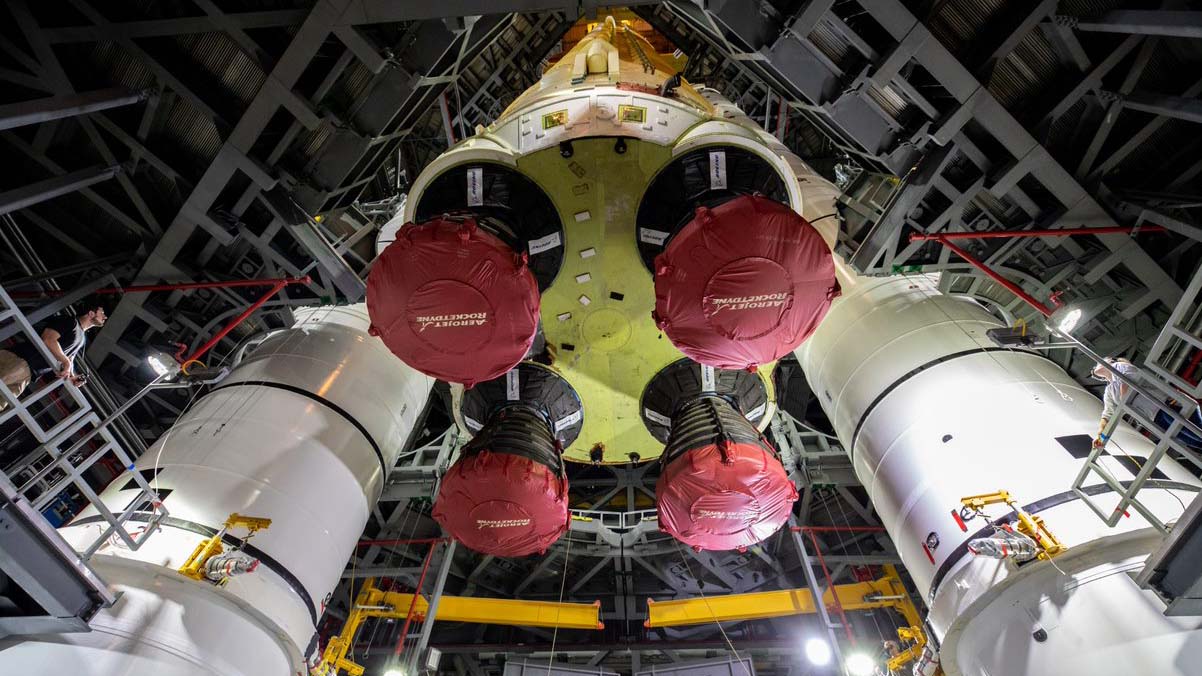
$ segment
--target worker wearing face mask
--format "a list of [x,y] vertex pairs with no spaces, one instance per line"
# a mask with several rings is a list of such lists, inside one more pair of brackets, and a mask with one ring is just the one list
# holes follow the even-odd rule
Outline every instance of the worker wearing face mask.
[[[1111,366],[1110,370],[1100,363],[1096,365],[1091,374],[1093,378],[1107,383],[1103,396],[1103,410],[1098,433],[1093,442],[1095,448],[1101,447],[1108,439],[1104,434],[1109,423],[1128,394],[1128,386],[1117,377],[1113,371],[1117,371],[1134,382],[1141,383],[1143,377],[1136,366],[1126,359],[1106,357],[1104,361]],[[1155,401],[1137,392],[1125,405],[1126,409],[1137,413],[1144,418],[1155,423],[1160,429],[1167,429],[1173,420]],[[1202,440],[1191,431],[1183,428],[1178,432],[1176,439],[1187,446],[1202,451]],[[1196,408],[1190,416],[1190,421],[1202,428],[1202,420]]]

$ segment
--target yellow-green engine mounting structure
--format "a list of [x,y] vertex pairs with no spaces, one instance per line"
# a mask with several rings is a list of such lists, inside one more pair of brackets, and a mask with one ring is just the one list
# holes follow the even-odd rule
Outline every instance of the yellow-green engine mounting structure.
[[[625,153],[616,153],[614,137],[576,139],[573,143],[573,156],[565,159],[554,146],[517,158],[517,169],[540,185],[553,201],[564,226],[564,263],[555,281],[541,296],[542,328],[554,360],[552,365],[575,389],[583,403],[584,423],[578,439],[565,451],[564,458],[588,463],[591,449],[601,444],[604,463],[628,463],[633,452],[643,461],[660,456],[664,445],[652,437],[641,420],[640,402],[644,388],[659,371],[684,356],[657,327],[651,316],[655,301],[652,275],[640,260],[635,229],[636,212],[645,190],[655,175],[671,160],[671,148],[635,139],[624,139]],[[766,364],[758,370],[771,402],[776,401],[771,376],[775,364]]]
[[[541,295],[541,321],[553,367],[576,391],[584,408],[581,433],[563,453],[567,460],[591,463],[593,450],[601,449],[601,463],[617,464],[660,457],[664,447],[645,427],[640,406],[645,388],[661,370],[684,357],[651,319],[655,303],[653,277],[640,258],[636,220],[640,204],[657,174],[683,153],[711,146],[736,147],[759,156],[783,178],[792,208],[803,209],[794,169],[772,147],[776,140],[747,119],[713,105],[702,92],[678,77],[680,62],[659,54],[626,23],[608,18],[596,26],[486,128],[481,127],[431,163],[413,182],[401,223],[413,221],[426,188],[440,176],[458,167],[505,165],[532,180],[551,200],[562,224],[563,263],[556,277]],[[775,411],[774,363],[761,365],[757,373],[766,393],[766,410],[758,422],[763,429]]]

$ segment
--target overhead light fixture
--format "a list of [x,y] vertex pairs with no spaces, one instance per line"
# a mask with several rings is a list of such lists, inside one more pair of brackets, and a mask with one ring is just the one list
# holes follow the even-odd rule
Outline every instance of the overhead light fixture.
[[848,656],[845,661],[845,666],[847,671],[850,676],[871,676],[875,673],[876,667],[874,660],[865,654],[861,653],[855,653]]
[[804,649],[806,658],[812,665],[821,667],[830,664],[832,657],[832,651],[828,642],[818,638],[810,638],[805,642]]
[[394,667],[389,668],[384,672],[382,676],[404,676],[403,670],[399,667],[394,666]]
[[173,356],[161,350],[151,350],[146,357],[146,361],[155,374],[160,378],[170,378],[177,374],[180,370],[180,366]]

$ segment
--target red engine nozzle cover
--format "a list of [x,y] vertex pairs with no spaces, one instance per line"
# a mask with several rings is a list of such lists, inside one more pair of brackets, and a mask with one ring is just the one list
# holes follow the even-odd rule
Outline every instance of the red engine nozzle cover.
[[518,455],[484,451],[464,457],[455,463],[443,478],[434,506],[433,517],[453,537],[475,551],[502,557],[517,557],[544,552],[568,530],[569,513],[567,480],[548,466]]
[[761,196],[739,196],[714,208],[698,207],[695,216],[655,259],[656,322],[678,349],[695,361],[718,368],[744,369],[775,361],[800,345],[817,327],[839,292],[832,255],[818,231],[791,208]]
[[367,301],[373,334],[379,335],[394,354],[418,371],[442,380],[473,385],[502,375],[516,365],[528,352],[538,328],[539,295],[536,281],[524,258],[499,238],[477,227],[475,220],[458,221],[440,218],[416,225],[405,225],[376,261],[368,278]]
[[716,444],[708,444],[689,451],[667,464],[656,484],[659,528],[696,550],[723,550],[742,549],[760,542],[776,531],[785,523],[798,496],[781,463],[770,451],[757,444],[727,442],[723,450]]

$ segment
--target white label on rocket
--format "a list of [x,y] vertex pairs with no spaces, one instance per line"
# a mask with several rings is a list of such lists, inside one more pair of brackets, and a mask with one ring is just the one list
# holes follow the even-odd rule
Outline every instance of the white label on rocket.
[[576,411],[556,421],[555,426],[555,432],[559,432],[570,427],[580,421],[582,417],[582,410],[576,410]]
[[716,382],[715,371],[712,366],[705,365],[701,365],[702,391],[705,392],[716,392]]
[[520,399],[520,382],[518,369],[515,368],[506,373],[506,390],[507,400],[515,401]]
[[551,234],[528,242],[529,253],[533,255],[555,248],[561,245],[560,233],[556,232]]
[[762,403],[754,408],[746,414],[746,418],[753,421],[760,419],[763,415],[766,408],[766,404]]
[[470,417],[465,415],[464,418],[465,423],[469,430],[478,430],[482,429],[482,424],[474,419]]
[[639,238],[641,242],[648,243],[654,245],[663,245],[670,233],[662,231],[641,227],[639,230]]
[[483,168],[476,167],[467,169],[467,206],[481,206],[483,203]]
[[647,419],[658,424],[670,427],[671,425],[671,419],[649,408],[644,407],[644,414]]
[[709,163],[710,189],[723,189],[727,188],[726,155],[724,151],[711,151],[709,154]]

